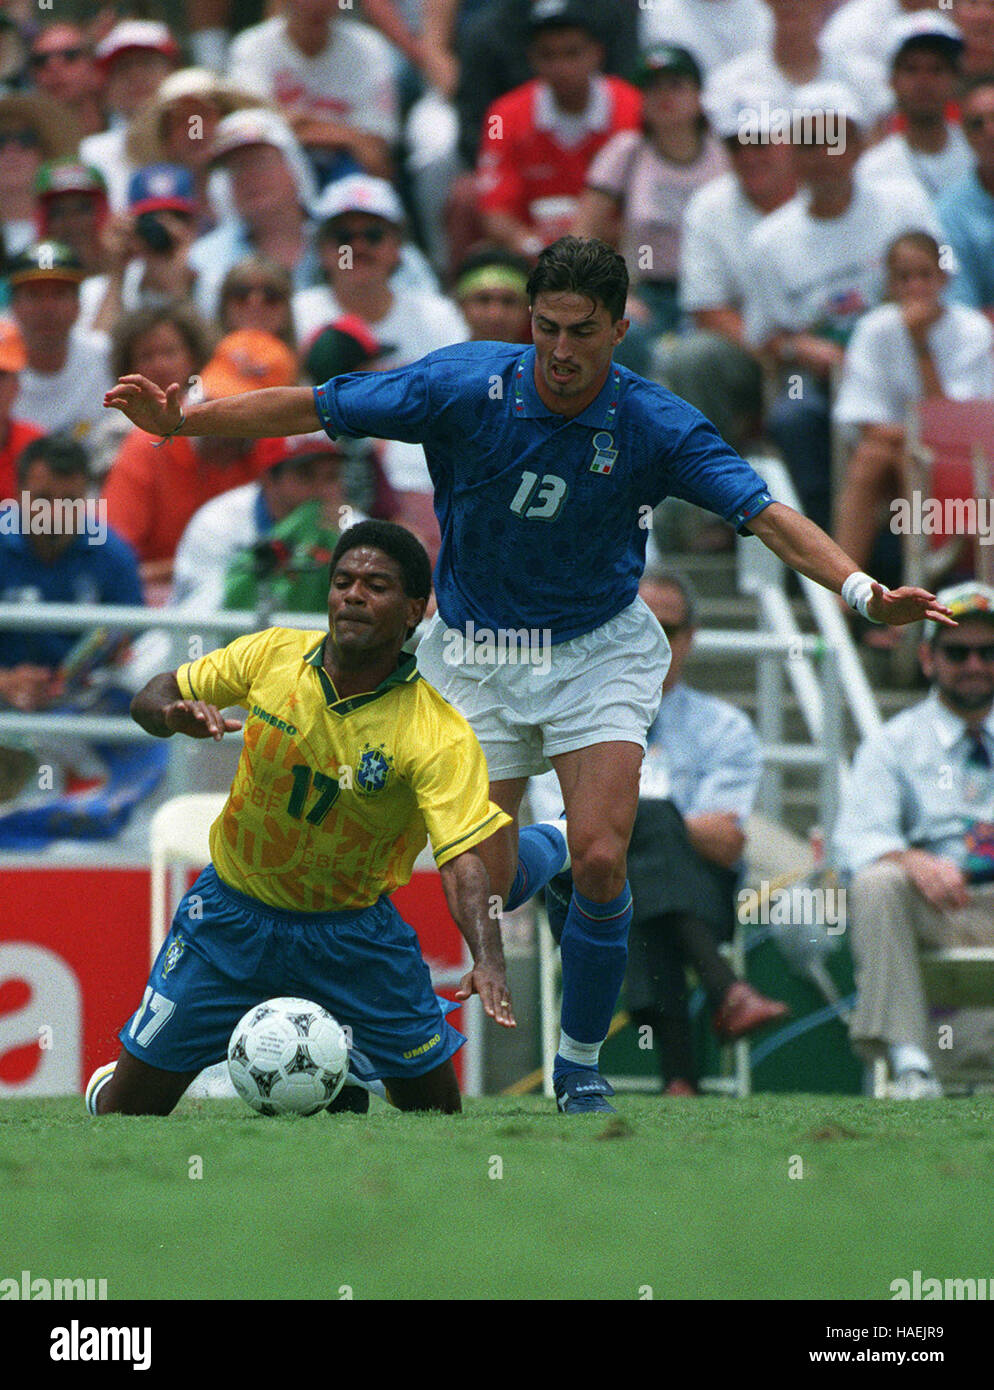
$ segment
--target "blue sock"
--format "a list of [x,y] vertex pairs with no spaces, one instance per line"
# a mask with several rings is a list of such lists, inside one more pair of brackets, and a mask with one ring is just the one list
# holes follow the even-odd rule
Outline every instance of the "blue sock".
[[519,861],[514,880],[504,906],[504,911],[510,911],[518,907],[543,888],[562,868],[567,856],[566,836],[547,824],[526,826],[519,833]]
[[574,889],[561,941],[562,980],[562,1003],[560,1047],[554,1065],[554,1075],[584,1067],[596,1068],[600,1046],[607,1035],[624,978],[627,960],[627,938],[632,919],[632,896],[627,880],[622,891],[612,902],[600,903],[585,898]]

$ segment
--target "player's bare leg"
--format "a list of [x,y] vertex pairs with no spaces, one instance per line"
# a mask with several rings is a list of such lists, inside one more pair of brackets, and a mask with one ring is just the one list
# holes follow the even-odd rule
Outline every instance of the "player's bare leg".
[[401,1111],[433,1111],[451,1114],[461,1112],[461,1098],[457,1079],[451,1059],[447,1059],[444,1063],[424,1075],[413,1078],[383,1078],[389,1102]]
[[97,1114],[116,1113],[135,1115],[169,1115],[200,1071],[174,1072],[153,1067],[133,1056],[126,1049],[122,1049],[112,1075],[101,1088],[96,1099]]
[[608,902],[623,890],[627,872],[627,852],[638,807],[639,782],[643,753],[639,745],[629,742],[611,742],[598,744],[551,758],[563,793],[574,884],[581,894],[597,902]]

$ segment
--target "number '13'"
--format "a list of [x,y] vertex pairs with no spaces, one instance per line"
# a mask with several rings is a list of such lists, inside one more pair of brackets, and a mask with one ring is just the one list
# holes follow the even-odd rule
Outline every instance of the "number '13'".
[[559,516],[568,494],[567,482],[557,475],[546,474],[541,477],[531,471],[523,471],[520,485],[510,505],[512,512],[527,519],[553,521]]

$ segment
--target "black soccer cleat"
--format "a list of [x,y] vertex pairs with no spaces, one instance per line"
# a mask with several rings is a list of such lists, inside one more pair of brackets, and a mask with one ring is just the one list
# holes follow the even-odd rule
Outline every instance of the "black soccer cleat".
[[346,1113],[365,1114],[369,1112],[370,1098],[368,1090],[356,1085],[346,1084],[335,1098],[324,1108],[328,1114]]

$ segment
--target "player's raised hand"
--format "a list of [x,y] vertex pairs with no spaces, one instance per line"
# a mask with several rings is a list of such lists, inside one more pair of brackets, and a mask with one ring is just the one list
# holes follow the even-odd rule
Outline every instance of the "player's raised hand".
[[948,608],[937,602],[936,596],[921,588],[905,586],[888,591],[874,580],[873,594],[867,605],[867,615],[875,621],[894,626],[904,625],[928,619],[950,627],[958,626]]
[[179,426],[182,416],[180,398],[183,387],[175,382],[164,391],[148,379],[138,374],[122,376],[116,385],[107,392],[104,399],[104,407],[118,409],[134,424],[148,433],[163,436],[169,434]]
[[503,964],[490,964],[480,961],[464,976],[455,994],[456,1000],[465,1001],[475,993],[479,994],[485,1013],[504,1027],[516,1027],[516,1021],[513,1014],[510,993]]
[[191,738],[202,739],[212,738],[220,742],[225,732],[235,732],[242,727],[241,721],[223,716],[216,707],[199,700],[180,700],[169,703],[162,712],[163,723],[170,732],[184,734]]

